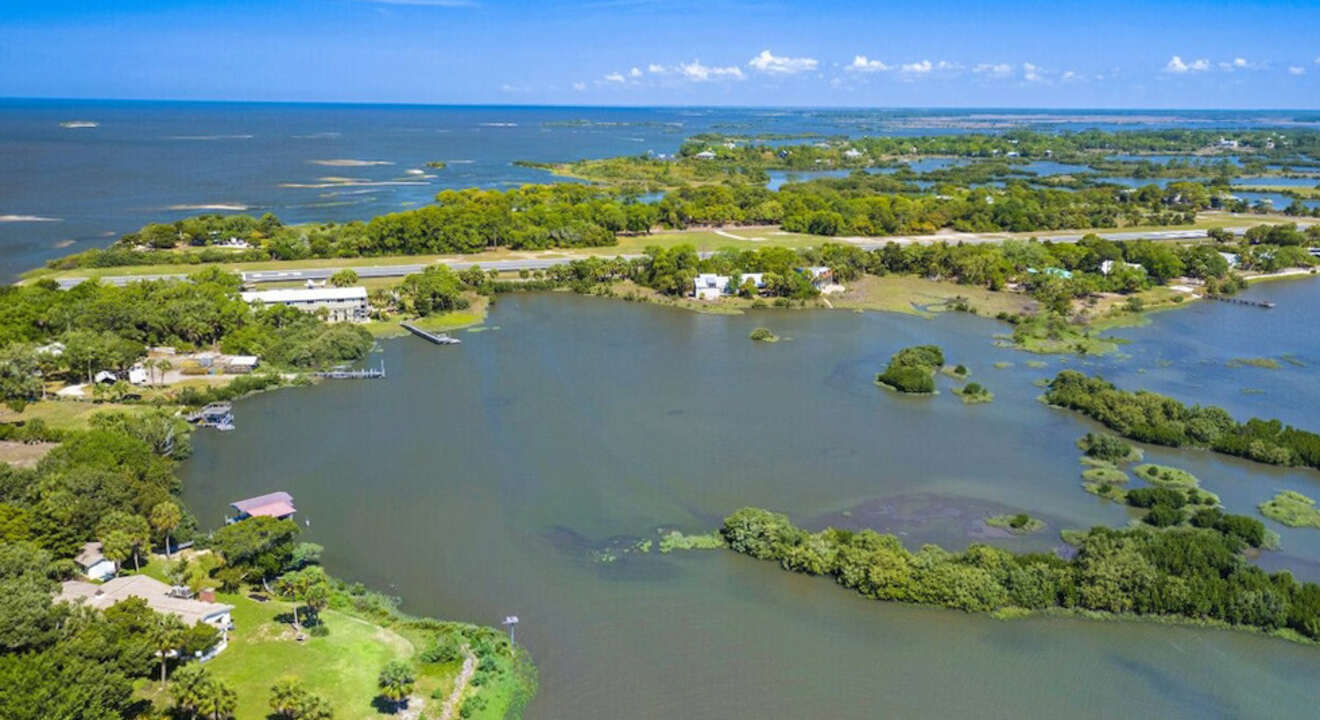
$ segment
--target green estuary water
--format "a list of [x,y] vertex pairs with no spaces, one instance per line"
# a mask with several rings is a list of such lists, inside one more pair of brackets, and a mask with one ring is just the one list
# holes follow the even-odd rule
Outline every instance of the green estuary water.
[[[662,528],[704,533],[735,508],[753,504],[786,512],[799,524],[867,526],[898,534],[911,548],[930,541],[955,549],[983,540],[1016,550],[1055,550],[1060,529],[1125,524],[1126,510],[1082,492],[1074,440],[1096,425],[1038,403],[1035,381],[1068,366],[1099,373],[1119,383],[1320,429],[1319,346],[1304,309],[1320,298],[1320,284],[1303,280],[1249,291],[1280,303],[1274,312],[1210,303],[1155,316],[1151,325],[1123,331],[1123,357],[1090,360],[1037,357],[991,345],[1002,324],[961,313],[933,319],[836,311],[704,315],[654,306],[555,294],[501,297],[483,333],[462,333],[463,346],[436,347],[409,337],[382,343],[389,378],[267,393],[238,403],[235,432],[199,435],[185,471],[185,499],[209,528],[234,499],[281,488],[294,494],[309,539],[324,544],[331,572],[402,597],[407,612],[493,624],[512,613],[523,619],[517,637],[534,655],[542,682],[527,716],[560,719],[668,718],[1083,717],[1303,717],[1315,712],[1320,650],[1244,633],[1150,624],[1041,618],[1016,621],[870,601],[837,586],[726,551],[629,552]],[[1272,468],[1204,453],[1147,448],[1147,460],[1188,468],[1234,512],[1248,513],[1280,488],[1320,492],[1320,473]],[[899,347],[934,342],[996,395],[991,405],[965,406],[942,376],[937,397],[904,397],[876,388],[871,378]],[[1260,562],[1316,579],[1320,531],[1275,527],[1284,547]],[[1008,511],[1028,511],[1050,525],[1038,536],[1015,537],[984,527],[983,518]],[[1275,370],[1227,367],[1233,357],[1287,354],[1296,360]],[[785,340],[772,345],[747,340],[753,327],[767,326]]]

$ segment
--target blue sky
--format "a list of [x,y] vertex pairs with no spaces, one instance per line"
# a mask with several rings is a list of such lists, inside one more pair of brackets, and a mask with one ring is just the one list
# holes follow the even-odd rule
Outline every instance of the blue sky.
[[303,0],[176,2],[46,0],[23,3],[0,0],[0,96],[513,104],[1273,108],[1320,108],[1320,2],[1031,2],[968,3],[943,0],[909,3],[688,0]]

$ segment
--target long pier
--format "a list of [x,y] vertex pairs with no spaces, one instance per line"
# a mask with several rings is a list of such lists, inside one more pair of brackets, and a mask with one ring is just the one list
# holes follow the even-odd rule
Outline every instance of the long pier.
[[379,368],[367,368],[358,370],[338,369],[313,373],[317,377],[331,379],[382,379],[386,377],[384,362],[382,358],[381,364]]
[[1237,298],[1233,297],[1217,295],[1209,295],[1208,298],[1222,302],[1272,309],[1276,307],[1276,303],[1271,301],[1263,301]]
[[461,344],[461,340],[451,337],[447,334],[438,334],[429,332],[407,322],[403,322],[399,324],[405,329],[417,336],[435,344],[445,345],[452,344]]

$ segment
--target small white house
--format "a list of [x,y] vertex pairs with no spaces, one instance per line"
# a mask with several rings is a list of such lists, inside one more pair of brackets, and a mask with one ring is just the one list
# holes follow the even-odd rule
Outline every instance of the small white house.
[[727,290],[731,277],[710,273],[703,273],[694,278],[694,290],[693,297],[698,300],[718,300]]
[[140,365],[136,365],[128,370],[128,380],[131,384],[139,386],[146,385],[149,381],[149,375],[145,368]]
[[103,581],[114,576],[117,570],[115,562],[105,557],[102,553],[102,544],[98,542],[89,542],[84,545],[82,550],[74,559],[81,573],[92,580]]
[[106,370],[96,372],[93,378],[95,384],[111,385],[119,381],[119,377],[113,372]]
[[849,148],[843,153],[845,158],[852,159],[856,159],[861,157],[863,153],[854,148]]
[[1240,260],[1239,254],[1224,252],[1217,253],[1225,260],[1230,268],[1234,268],[1238,267]]
[[764,273],[743,273],[739,275],[738,282],[738,287],[740,288],[750,281],[757,289],[765,288]]
[[831,269],[826,266],[808,266],[810,267],[800,268],[800,271],[807,275],[815,287],[820,287],[833,282],[833,274]]
[[247,374],[253,372],[259,364],[259,357],[248,355],[235,355],[228,357],[224,364],[224,372],[230,374]]
[[1105,275],[1111,274],[1115,268],[1122,267],[1132,268],[1140,270],[1144,272],[1144,267],[1139,264],[1120,261],[1106,260],[1101,263],[1100,268],[1101,273]]
[[716,154],[710,150],[705,150],[695,154],[694,157],[695,159],[704,160],[712,160],[716,158]]

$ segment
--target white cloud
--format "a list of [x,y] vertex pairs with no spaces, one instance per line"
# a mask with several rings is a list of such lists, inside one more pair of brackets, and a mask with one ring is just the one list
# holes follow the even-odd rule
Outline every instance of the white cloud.
[[745,77],[742,71],[738,66],[720,67],[714,67],[703,65],[698,59],[690,63],[679,63],[677,70],[684,78],[700,82],[728,78],[741,80]]
[[956,62],[943,61],[933,62],[929,59],[911,63],[905,63],[900,66],[900,71],[906,75],[911,76],[927,75],[934,71],[954,71],[961,70],[962,66]]
[[845,68],[847,71],[860,72],[878,72],[887,71],[893,69],[892,67],[879,60],[872,60],[863,55],[856,55],[853,60],[852,63]]
[[1064,72],[1060,76],[1060,80],[1063,82],[1071,82],[1087,79],[1075,72],[1076,71],[1069,70]]
[[621,73],[613,72],[604,76],[604,81],[611,83],[616,83],[621,84],[626,82],[625,77]]
[[775,74],[794,74],[817,69],[818,62],[815,58],[803,57],[796,58],[790,57],[774,56],[768,48],[747,62],[747,66],[761,72]]
[[1223,70],[1231,72],[1237,69],[1246,69],[1254,67],[1252,63],[1249,63],[1245,58],[1237,57],[1230,61],[1222,61],[1217,64]]
[[1032,63],[1024,62],[1023,65],[1023,78],[1029,82],[1037,82],[1041,80],[1040,68]]
[[1205,59],[1196,59],[1189,63],[1185,63],[1179,55],[1173,55],[1165,67],[1166,72],[1182,74],[1189,72],[1200,72],[1208,70],[1211,67],[1209,61]]
[[643,74],[641,70],[637,67],[632,67],[629,72],[629,77],[634,78],[640,78]]
[[1305,68],[1301,66],[1290,66],[1288,69],[1289,74],[1296,76],[1300,76],[1305,74],[1306,72]]
[[649,73],[656,74],[665,74],[668,69],[661,65],[652,63],[653,64],[649,64],[647,69]]
[[972,68],[972,72],[976,74],[987,75],[993,77],[1000,78],[1009,77],[1012,73],[1012,66],[1006,63],[990,64],[992,63],[981,63],[976,65]]
[[586,90],[587,85],[583,82],[574,82],[572,86],[575,91],[581,92]]

